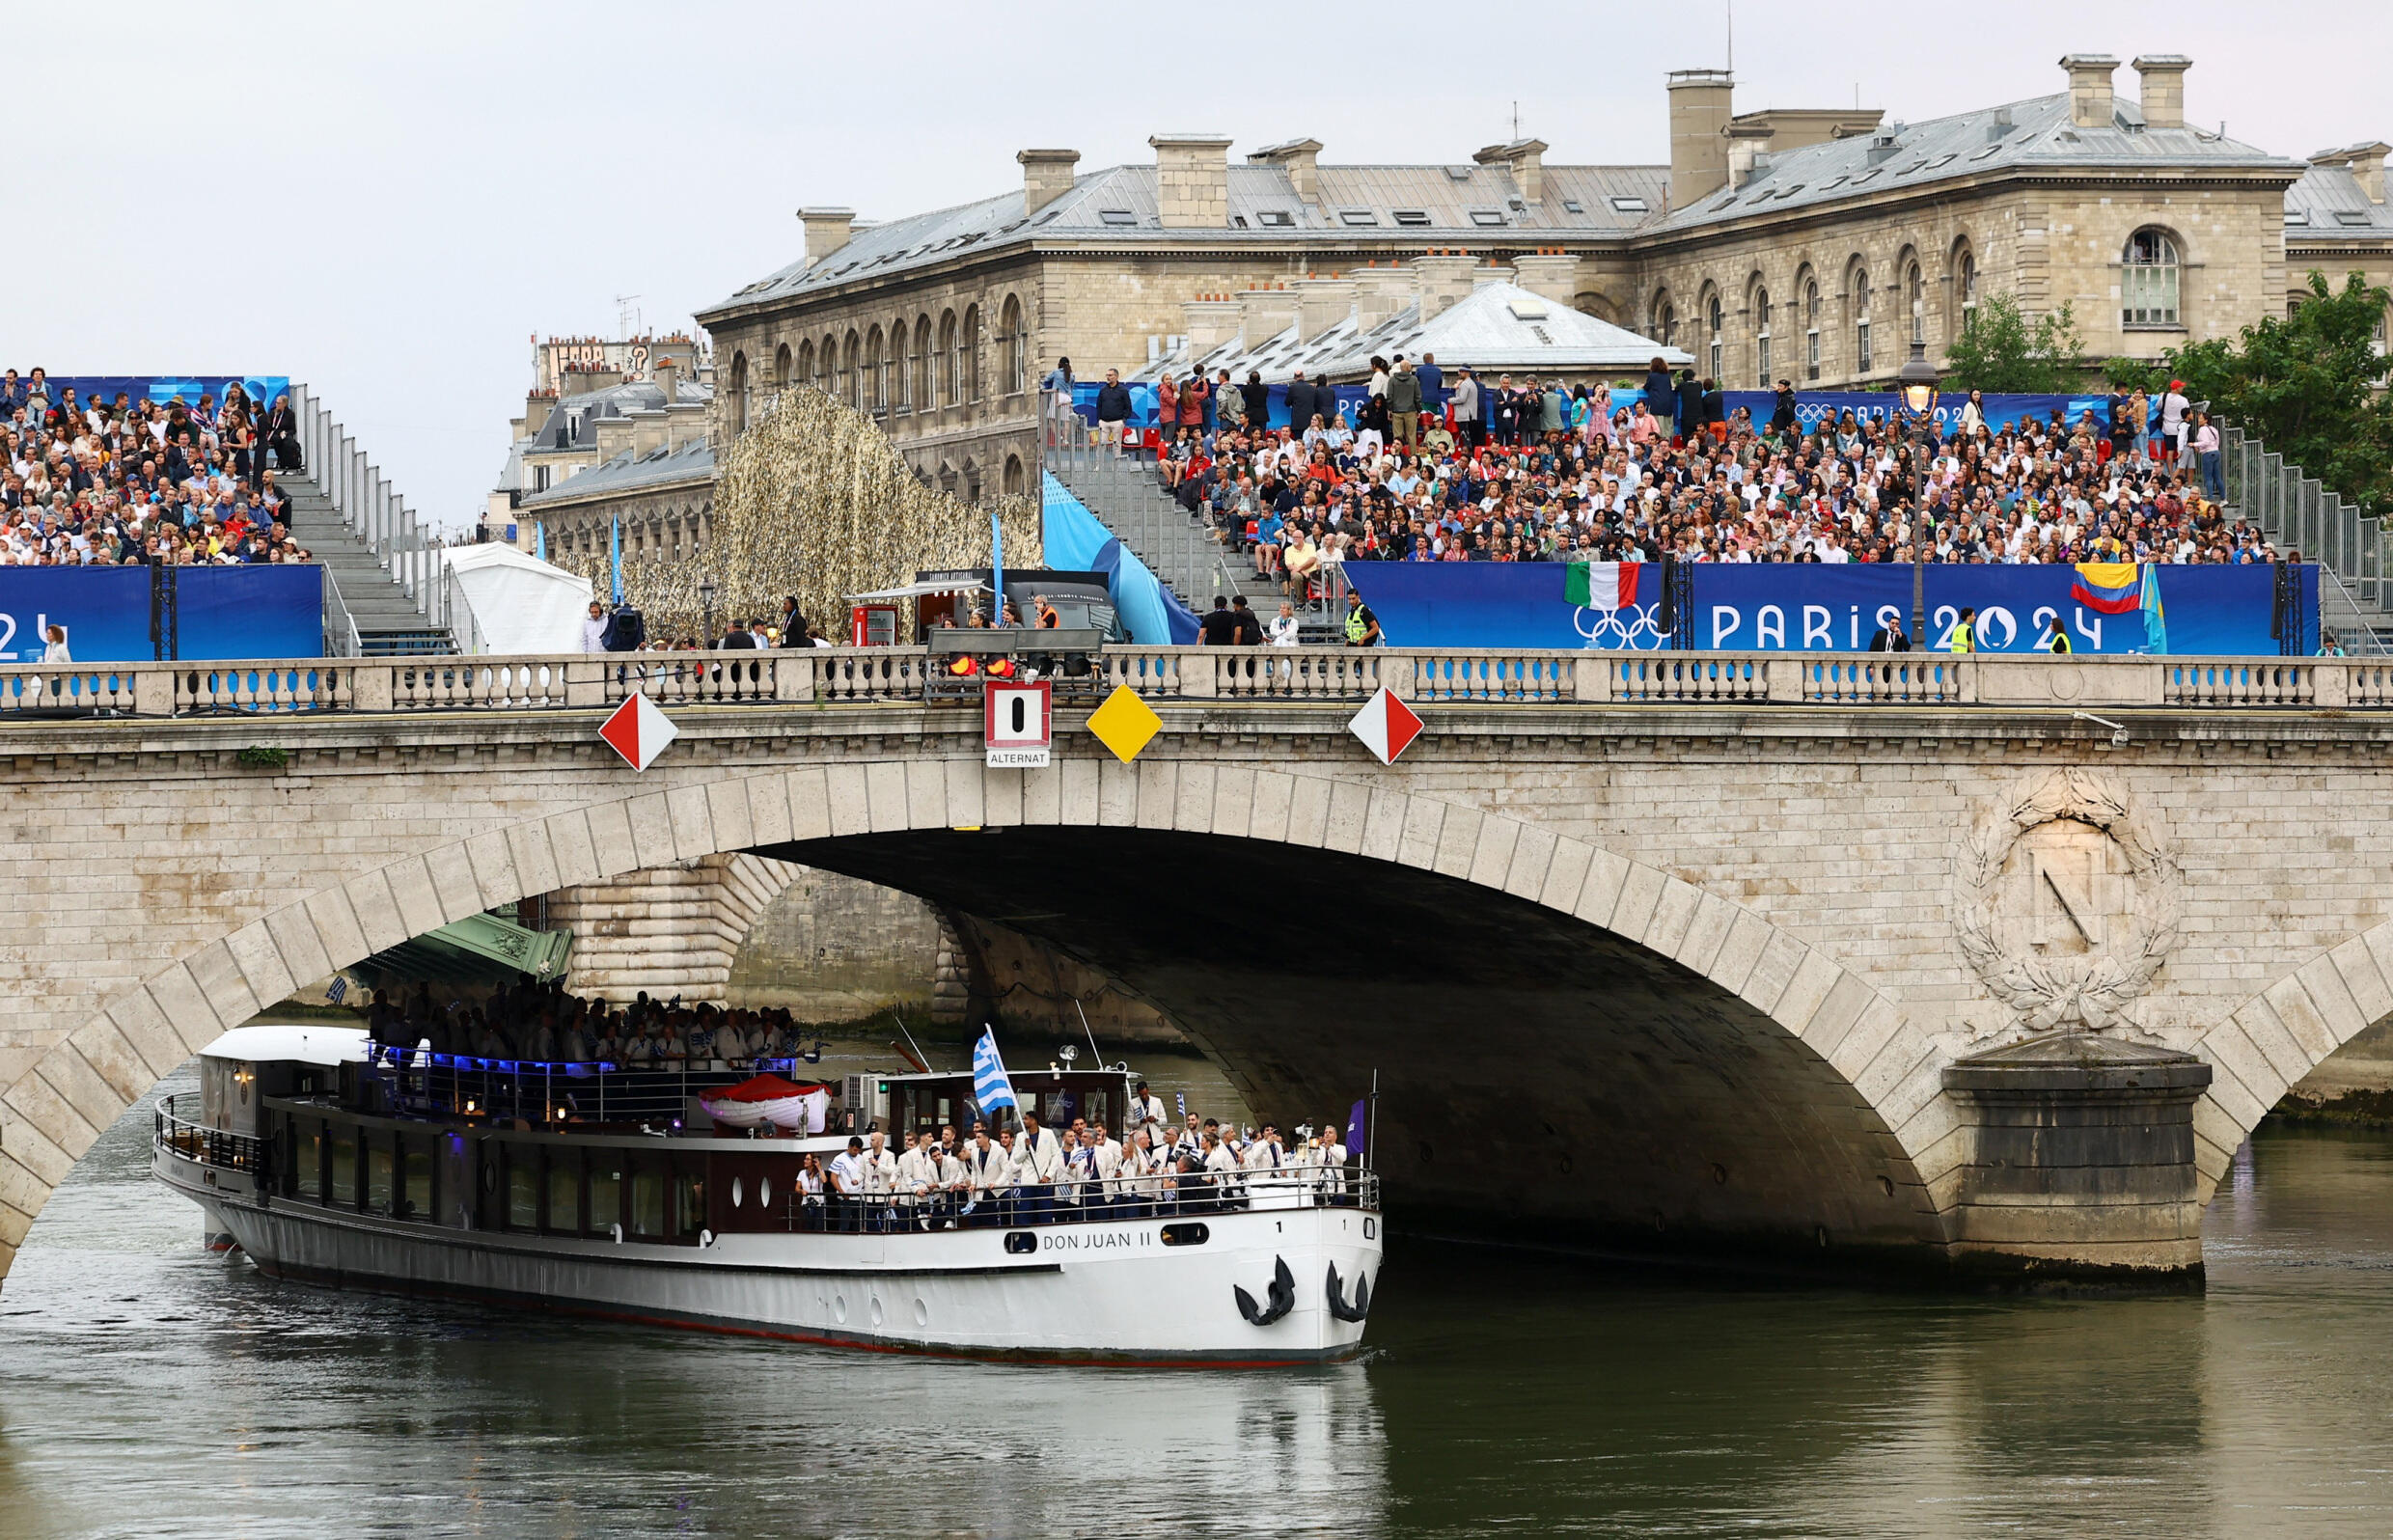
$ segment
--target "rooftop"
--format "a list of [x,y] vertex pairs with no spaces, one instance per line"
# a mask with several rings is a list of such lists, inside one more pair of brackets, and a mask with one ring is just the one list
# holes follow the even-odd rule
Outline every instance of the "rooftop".
[[527,509],[553,507],[601,496],[614,495],[694,481],[712,481],[716,461],[709,443],[701,437],[677,449],[660,448],[642,454],[629,450],[603,463],[523,497],[520,505]]

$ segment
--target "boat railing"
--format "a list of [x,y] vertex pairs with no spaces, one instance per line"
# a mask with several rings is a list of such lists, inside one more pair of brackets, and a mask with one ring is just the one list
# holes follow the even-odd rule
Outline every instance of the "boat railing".
[[257,1172],[263,1170],[265,1145],[259,1138],[208,1126],[178,1116],[176,1110],[177,1096],[162,1097],[153,1114],[153,1146],[212,1168]]
[[1348,1166],[1294,1169],[1280,1174],[1207,1171],[1117,1178],[1097,1188],[1086,1183],[1025,1188],[996,1195],[878,1193],[853,1196],[788,1193],[783,1206],[784,1228],[791,1232],[885,1234],[977,1227],[1013,1229],[1157,1219],[1196,1219],[1236,1213],[1337,1207],[1379,1212],[1381,1179],[1376,1171]]
[[678,1129],[687,1118],[692,1097],[730,1086],[760,1073],[776,1073],[803,1082],[811,1080],[805,1059],[765,1056],[732,1062],[705,1059],[633,1064],[603,1060],[554,1061],[487,1058],[370,1043],[368,1064],[388,1083],[394,1111],[414,1114],[515,1119],[543,1128],[593,1123],[648,1125],[663,1133]]

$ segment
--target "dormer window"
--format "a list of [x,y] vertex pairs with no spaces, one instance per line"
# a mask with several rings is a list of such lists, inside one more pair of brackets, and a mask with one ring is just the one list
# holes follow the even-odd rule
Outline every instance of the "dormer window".
[[1483,227],[1501,227],[1506,223],[1505,216],[1501,210],[1491,208],[1474,208],[1469,211],[1473,225]]
[[1379,223],[1376,213],[1369,209],[1347,208],[1339,210],[1339,220],[1346,226],[1375,226]]
[[1618,213],[1645,213],[1648,209],[1647,201],[1641,197],[1616,196],[1609,200],[1610,206]]
[[1292,228],[1296,222],[1293,213],[1284,209],[1263,209],[1257,211],[1256,218],[1260,225],[1267,228]]
[[1395,222],[1400,226],[1428,226],[1431,222],[1431,217],[1425,209],[1397,209],[1392,211]]
[[1124,227],[1132,227],[1138,225],[1138,218],[1134,211],[1123,209],[1101,209],[1100,216],[1102,223],[1108,226]]

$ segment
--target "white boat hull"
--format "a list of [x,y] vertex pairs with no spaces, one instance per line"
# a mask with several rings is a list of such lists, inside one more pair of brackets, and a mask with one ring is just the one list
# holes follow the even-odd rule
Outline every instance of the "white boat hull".
[[[1334,1360],[1360,1351],[1364,1324],[1338,1318],[1330,1306],[1330,1271],[1334,1268],[1344,1305],[1357,1303],[1359,1283],[1379,1284],[1382,1234],[1377,1214],[1350,1206],[1293,1206],[1049,1225],[1032,1228],[898,1229],[887,1234],[729,1234],[702,1247],[470,1230],[400,1221],[281,1197],[234,1199],[204,1185],[199,1164],[161,1148],[156,1175],[205,1204],[265,1274],[311,1283],[455,1299],[875,1350],[1049,1361],[1175,1361],[1251,1367]],[[1278,1263],[1294,1281],[1294,1306],[1264,1326],[1247,1320],[1235,1290],[1266,1308]],[[1203,1244],[1165,1246],[1166,1223],[1205,1224]],[[1035,1251],[1008,1254],[1007,1234],[1035,1236]]]

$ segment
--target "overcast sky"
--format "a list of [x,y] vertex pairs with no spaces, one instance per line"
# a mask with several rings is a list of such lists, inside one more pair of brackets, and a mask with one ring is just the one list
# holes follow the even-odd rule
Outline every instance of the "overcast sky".
[[[1724,63],[1728,41],[1722,0],[1643,6],[1382,1],[1357,6],[706,3],[353,6],[334,0],[214,9],[126,0],[103,6],[10,4],[0,93],[20,142],[0,261],[0,364],[69,373],[286,373],[311,383],[419,509],[454,526],[472,522],[496,477],[531,373],[531,334],[615,333],[620,293],[660,332],[801,254],[800,206],[840,204],[877,220],[987,196],[1018,184],[1020,147],[1077,148],[1083,170],[1148,158],[1155,130],[1226,130],[1233,153],[1309,134],[1331,161],[1457,161],[1519,124],[1565,163],[1666,163],[1664,72]],[[1853,9],[1747,2],[1736,8],[1737,107],[1870,105],[1910,121],[2062,89],[2065,51],[2187,53],[2188,118],[2289,156],[2392,133],[2393,6],[2307,0],[2110,7],[2075,3]]]

